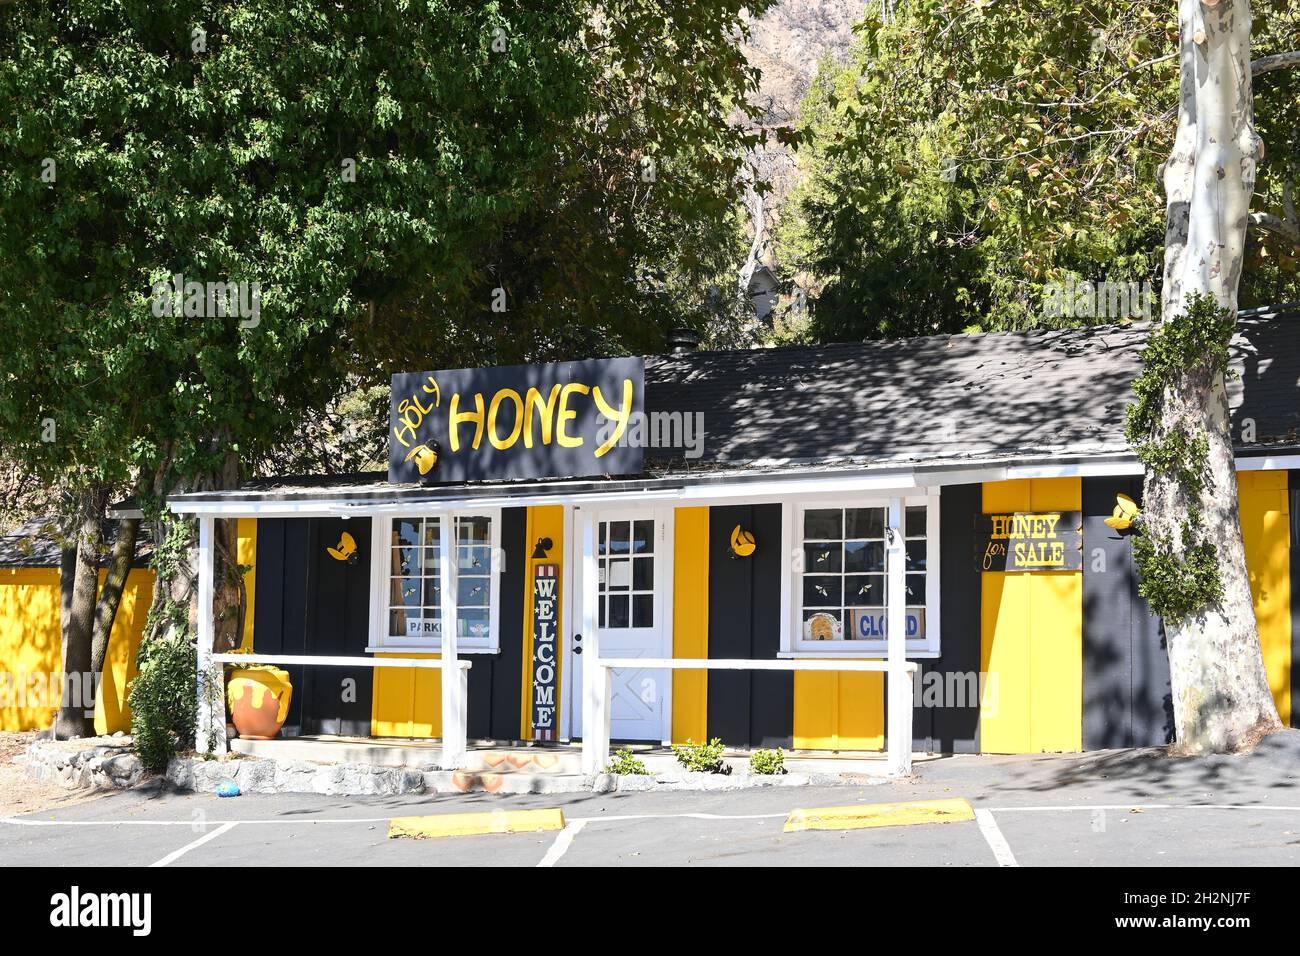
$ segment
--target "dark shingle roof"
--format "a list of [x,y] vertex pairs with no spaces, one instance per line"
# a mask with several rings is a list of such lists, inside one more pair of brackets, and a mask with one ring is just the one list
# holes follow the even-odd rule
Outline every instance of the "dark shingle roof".
[[[647,359],[646,411],[703,412],[705,432],[704,461],[736,464],[769,461],[824,463],[835,461],[915,462],[1009,456],[1080,455],[1128,452],[1123,435],[1124,406],[1132,400],[1131,383],[1140,370],[1139,354],[1151,327],[1144,323],[1065,330],[924,337],[897,341],[723,352],[702,352]],[[1258,443],[1293,441],[1300,422],[1300,328],[1280,320],[1243,320],[1234,343],[1234,366],[1242,377],[1230,383],[1235,435],[1241,418],[1254,417]]]
[[[5,535],[0,535],[0,568],[59,568],[61,560],[61,545],[57,522],[50,517],[27,522]],[[151,538],[146,528],[142,523],[137,540],[137,550],[133,567],[140,568],[146,567],[152,552]],[[106,548],[110,549],[116,530],[116,521],[107,521],[104,525],[104,537]]]

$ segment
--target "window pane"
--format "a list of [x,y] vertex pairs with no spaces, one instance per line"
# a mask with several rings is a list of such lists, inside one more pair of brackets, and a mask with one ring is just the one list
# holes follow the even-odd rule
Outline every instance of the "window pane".
[[841,546],[836,543],[815,543],[804,545],[805,561],[805,572],[810,573],[839,573],[842,569],[842,555]]
[[482,642],[487,640],[490,636],[490,612],[485,608],[480,609],[470,609],[462,611],[458,614],[458,638]]
[[423,521],[423,527],[422,540],[425,545],[436,547],[440,545],[440,519],[436,518],[430,518]]
[[926,506],[908,506],[905,512],[905,527],[904,531],[907,538],[923,538],[926,533]]
[[905,600],[907,604],[924,605],[926,600],[926,580],[924,574],[907,574],[906,579],[906,587],[907,595]]
[[882,640],[885,636],[886,612],[884,608],[876,605],[856,605],[848,609],[846,616],[845,638],[849,640]]
[[819,509],[806,511],[804,515],[804,537],[808,539],[839,539],[843,537],[842,530],[842,512],[838,509]]
[[598,601],[598,626],[602,628],[606,626],[606,613],[607,599],[603,597]]
[[391,579],[389,607],[403,606],[412,607],[418,607],[425,603],[423,595],[423,580],[419,577],[397,577]]
[[654,520],[639,520],[633,523],[633,551],[637,553],[652,553],[654,549]]
[[843,620],[840,612],[806,611],[803,617],[803,638],[807,640],[824,641],[843,639]]
[[835,576],[823,576],[805,575],[803,581],[803,606],[807,608],[816,607],[842,607],[842,578]]
[[927,541],[907,540],[906,545],[906,569],[910,571],[925,571],[927,566]]
[[415,640],[434,639],[438,637],[438,612],[433,610],[412,609],[408,611],[390,611],[390,635],[396,638],[409,638]]
[[606,583],[608,591],[626,591],[631,585],[631,561],[627,559],[609,559]]
[[845,591],[844,602],[846,606],[855,607],[884,604],[885,586],[885,576],[878,574],[868,575],[845,575]]
[[457,519],[457,541],[461,543],[475,543],[488,544],[490,540],[490,517],[463,517]]
[[633,566],[633,578],[632,585],[633,589],[645,591],[653,590],[654,584],[654,557],[644,557],[634,559]]
[[851,572],[884,571],[885,567],[885,551],[883,542],[847,541],[844,545],[844,571]]
[[629,626],[629,595],[611,595],[608,599],[608,627],[613,628],[624,628]]
[[392,548],[392,555],[389,573],[396,576],[415,574],[420,574],[422,570],[421,549],[413,547]]
[[488,607],[490,594],[490,581],[489,577],[461,576],[457,582],[458,599],[458,607]]
[[415,546],[421,542],[421,519],[393,519],[393,543],[397,545],[406,545]]
[[631,523],[626,521],[610,522],[610,551],[614,554],[627,554],[630,549],[630,541]]
[[849,538],[869,538],[882,539],[884,534],[886,510],[881,508],[872,508],[868,509],[848,509],[845,514],[845,536]]
[[607,552],[608,546],[607,542],[608,526],[604,521],[599,524],[599,538],[598,553],[604,556]]
[[654,596],[650,594],[638,594],[633,596],[632,602],[633,616],[632,627],[650,627],[654,626],[653,614]]
[[475,574],[487,573],[491,568],[491,547],[476,545],[462,545],[457,548],[458,556],[458,568],[463,572]]

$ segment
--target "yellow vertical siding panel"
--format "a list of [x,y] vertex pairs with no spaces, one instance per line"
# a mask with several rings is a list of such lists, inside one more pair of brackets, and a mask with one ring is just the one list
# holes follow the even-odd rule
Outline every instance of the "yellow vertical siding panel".
[[[678,658],[703,659],[708,658],[709,507],[684,507],[675,509],[673,609],[673,656]],[[672,677],[672,740],[677,743],[707,740],[707,705],[708,671],[676,670]]]
[[58,569],[2,569],[0,573],[0,682],[0,713],[0,731],[15,731],[41,729],[50,726],[57,708],[57,695],[47,701],[55,706],[28,706],[48,702],[27,693],[29,675],[39,677],[46,689],[51,685],[49,676],[61,671],[60,596]]
[[[153,598],[154,572],[144,569],[133,569],[128,577],[111,634],[105,661],[103,677],[96,703],[95,727],[98,734],[109,734],[119,731],[130,732],[131,712],[127,702],[130,683],[137,674],[137,653]],[[101,574],[101,586],[106,575]]]
[[[524,586],[523,643],[522,647],[523,663],[521,686],[520,740],[533,740],[531,721],[532,711],[533,637],[533,577],[535,564],[556,564],[559,568],[559,607],[556,623],[557,635],[563,634],[566,611],[563,602],[566,568],[564,560],[565,518],[563,505],[528,507],[523,558],[525,562]],[[562,711],[563,642],[557,636],[555,691],[557,720]],[[546,558],[533,560],[532,556],[539,539],[551,538],[552,546]]]
[[[1081,750],[1082,720],[1082,572],[984,572],[981,577],[981,665],[987,676],[981,700],[980,750],[995,753]],[[983,512],[990,513],[1025,511],[1081,510],[1081,481],[1076,478],[1028,479],[983,484]]]
[[[41,730],[51,725],[61,692],[61,601],[58,569],[8,569],[0,571],[0,674],[11,700],[0,700],[0,731]],[[129,575],[112,631],[96,703],[95,727],[98,734],[130,730],[130,712],[127,703],[129,684],[136,674],[136,654],[152,600],[153,572],[134,568]],[[38,677],[46,694],[29,695],[31,677]]]
[[836,750],[884,750],[885,720],[884,675],[880,673],[845,672],[832,675],[837,679],[837,724],[835,730]]
[[795,749],[837,749],[838,686],[837,675],[831,672],[807,671],[796,671],[794,678],[794,704],[793,745]]
[[237,526],[237,563],[250,568],[244,575],[244,583],[246,595],[246,610],[242,637],[240,647],[240,652],[252,652],[254,648],[254,620],[256,583],[257,519],[239,518]]
[[[435,738],[441,736],[441,670],[425,668],[385,668],[374,668],[371,735],[378,737]],[[378,654],[379,657],[413,657],[423,659],[439,659],[439,654]]]
[[1030,752],[1082,751],[1082,574],[1077,572],[1046,572],[1020,575],[1030,581],[1029,687],[1031,701]]
[[1287,471],[1255,471],[1238,473],[1239,501],[1243,538],[1253,600],[1267,677],[1282,723],[1289,727],[1291,711],[1291,662],[1290,526]]

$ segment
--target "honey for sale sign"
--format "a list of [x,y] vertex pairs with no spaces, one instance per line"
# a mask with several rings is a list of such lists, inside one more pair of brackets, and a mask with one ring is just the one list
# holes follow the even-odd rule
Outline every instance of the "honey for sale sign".
[[976,548],[977,567],[982,571],[1015,572],[1040,571],[1076,571],[1082,569],[1082,512],[1048,512],[1044,513],[1011,513],[984,515],[977,519]]

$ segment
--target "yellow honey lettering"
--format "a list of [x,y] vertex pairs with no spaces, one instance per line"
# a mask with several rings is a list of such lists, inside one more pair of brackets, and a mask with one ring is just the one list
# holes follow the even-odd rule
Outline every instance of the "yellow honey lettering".
[[[511,448],[517,441],[523,428],[524,402],[519,393],[512,389],[501,389],[494,395],[488,409],[487,430],[489,440],[495,449],[504,450]],[[499,437],[497,427],[497,416],[502,403],[506,400],[513,401],[515,408],[514,422],[508,437],[503,439]],[[481,395],[477,397],[481,408]]]
[[449,417],[449,439],[451,451],[456,452],[460,447],[459,429],[461,424],[465,422],[471,422],[475,424],[475,431],[471,446],[476,451],[480,446],[485,426],[484,403],[482,393],[474,394],[475,411],[459,412],[460,393],[454,393],[451,399]]
[[570,383],[563,386],[560,394],[558,415],[556,425],[556,439],[562,447],[571,448],[581,447],[583,443],[583,437],[574,437],[568,434],[566,427],[567,422],[576,418],[577,412],[568,407],[569,398],[572,393],[585,395],[590,393],[590,388],[584,384],[576,383]]
[[595,402],[601,414],[607,419],[617,423],[611,435],[594,453],[594,457],[600,458],[616,446],[627,427],[632,410],[633,400],[633,382],[629,379],[624,379],[622,400],[618,408],[611,407],[604,399],[599,386],[595,386],[592,393]]
[[556,383],[551,389],[548,397],[544,400],[539,390],[533,386],[528,389],[525,399],[527,421],[523,433],[524,444],[526,448],[533,448],[533,424],[535,412],[540,420],[541,428],[541,440],[543,445],[551,445],[552,439],[554,408],[562,387]]

